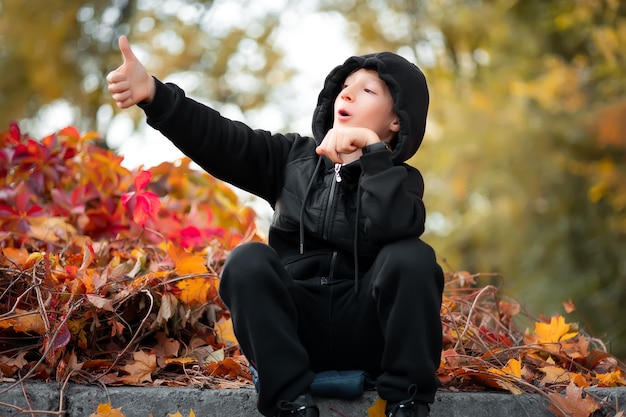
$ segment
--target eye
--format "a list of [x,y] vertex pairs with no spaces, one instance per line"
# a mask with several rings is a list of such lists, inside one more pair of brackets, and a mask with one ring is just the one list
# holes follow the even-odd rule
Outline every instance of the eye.
[[364,88],[364,91],[367,93],[375,94],[377,93],[373,90],[368,88]]

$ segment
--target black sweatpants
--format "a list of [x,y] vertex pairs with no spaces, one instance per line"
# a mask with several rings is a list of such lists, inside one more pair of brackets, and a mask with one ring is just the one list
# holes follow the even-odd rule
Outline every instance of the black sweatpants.
[[244,354],[257,369],[259,377],[258,410],[268,417],[277,413],[276,404],[279,400],[292,400],[307,390],[317,372],[325,370],[365,370],[377,377],[377,390],[381,398],[394,402],[407,398],[407,390],[412,384],[417,386],[416,400],[432,403],[439,383],[435,373],[439,365],[442,345],[440,310],[443,287],[443,272],[437,263],[433,249],[421,240],[414,238],[388,244],[380,252],[371,268],[360,281],[357,293],[353,277],[325,282],[319,276],[303,281],[292,279],[284,268],[276,252],[267,245],[256,242],[243,244],[233,250],[224,267],[220,287],[220,295],[231,312],[235,333]]

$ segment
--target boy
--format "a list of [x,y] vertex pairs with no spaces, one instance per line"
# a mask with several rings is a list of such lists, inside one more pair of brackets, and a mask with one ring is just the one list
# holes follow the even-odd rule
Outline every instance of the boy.
[[316,373],[327,370],[364,370],[375,379],[379,396],[387,401],[387,417],[426,417],[438,386],[436,373],[441,353],[441,324],[439,316],[444,277],[431,248],[419,239],[424,230],[423,180],[420,172],[404,163],[417,151],[424,134],[429,97],[425,77],[415,65],[390,52],[351,57],[328,74],[313,116],[313,138],[293,134],[271,134],[222,117],[216,111],[185,97],[183,90],[172,84],[164,84],[149,74],[133,54],[127,39],[122,36],[118,42],[125,62],[107,76],[110,92],[120,109],[138,104],[146,113],[148,122],[212,175],[265,199],[275,209],[267,245],[256,242],[242,244],[230,253],[221,275],[220,294],[231,313],[236,336],[245,355],[258,372],[258,410],[265,416],[295,416],[318,417],[319,413],[309,389]]

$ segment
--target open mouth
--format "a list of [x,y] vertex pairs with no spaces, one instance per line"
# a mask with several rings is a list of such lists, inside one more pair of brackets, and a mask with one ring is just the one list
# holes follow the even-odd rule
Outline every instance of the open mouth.
[[347,110],[342,109],[341,108],[338,112],[338,115],[342,117],[347,117],[351,115],[346,111]]

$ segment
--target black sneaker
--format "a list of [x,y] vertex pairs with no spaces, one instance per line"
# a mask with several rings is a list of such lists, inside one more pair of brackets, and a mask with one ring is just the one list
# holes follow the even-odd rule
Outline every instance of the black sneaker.
[[416,391],[416,385],[411,385],[408,390],[409,398],[400,402],[394,403],[388,403],[385,409],[385,415],[388,417],[429,417],[430,409],[429,405],[425,403],[417,402],[414,400]]
[[391,404],[388,405],[385,410],[385,415],[388,417],[429,417],[430,409],[428,404],[411,402],[407,402],[403,401],[403,402]]
[[278,404],[279,411],[276,417],[319,417],[319,411],[310,393],[306,393],[299,396],[294,401],[280,401]]

